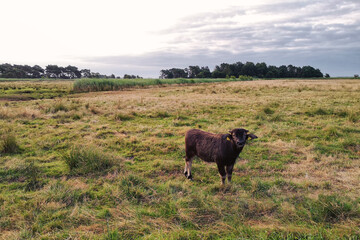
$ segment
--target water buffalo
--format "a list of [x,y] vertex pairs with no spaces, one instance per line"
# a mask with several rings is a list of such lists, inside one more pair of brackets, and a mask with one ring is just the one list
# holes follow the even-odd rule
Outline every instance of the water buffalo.
[[248,130],[239,128],[230,131],[226,134],[214,134],[196,129],[192,129],[186,132],[185,139],[185,149],[186,153],[184,174],[188,179],[192,179],[191,169],[193,157],[197,156],[201,159],[207,162],[214,162],[218,165],[218,170],[221,176],[222,184],[225,184],[226,175],[227,175],[228,181],[231,182],[232,173],[235,162],[249,138],[254,139],[258,137],[253,134],[250,134]]

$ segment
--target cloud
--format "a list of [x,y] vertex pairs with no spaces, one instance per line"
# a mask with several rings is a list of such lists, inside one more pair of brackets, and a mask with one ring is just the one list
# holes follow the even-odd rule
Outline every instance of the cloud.
[[223,62],[249,61],[260,62],[264,61],[269,64],[280,65],[280,64],[309,65],[320,68],[324,72],[328,72],[332,75],[353,75],[360,64],[360,2],[354,0],[340,1],[336,0],[320,1],[306,1],[281,2],[253,7],[245,7],[237,6],[217,11],[204,13],[186,17],[172,27],[156,33],[161,35],[165,38],[170,39],[162,49],[141,55],[131,56],[121,56],[89,58],[85,61],[111,65],[132,70],[137,74],[148,74],[148,76],[156,77],[161,69],[194,65],[208,66],[212,67]]
[[214,48],[235,52],[241,52],[251,50],[256,50],[260,47],[262,51],[267,50],[278,49],[321,48],[328,47],[332,48],[347,45],[348,47],[359,46],[359,42],[360,10],[360,3],[343,1],[305,1],[295,3],[281,3],[270,5],[264,5],[256,8],[241,10],[243,9],[228,9],[221,14],[217,13],[207,13],[200,16],[189,17],[175,27],[168,34],[173,34],[173,40],[172,44],[178,44],[182,42],[189,43],[192,48],[196,48],[210,45]]

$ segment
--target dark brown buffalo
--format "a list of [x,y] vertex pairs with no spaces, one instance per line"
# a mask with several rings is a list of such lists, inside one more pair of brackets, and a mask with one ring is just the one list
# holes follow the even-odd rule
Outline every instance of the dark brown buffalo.
[[186,132],[185,139],[185,149],[186,153],[184,174],[188,179],[192,179],[191,169],[193,157],[197,156],[201,159],[207,162],[214,162],[218,165],[218,170],[221,176],[222,183],[224,184],[227,174],[228,181],[231,182],[232,173],[235,162],[249,138],[254,139],[258,137],[253,134],[249,134],[248,130],[240,128],[231,130],[228,134],[214,134],[196,129],[192,129]]

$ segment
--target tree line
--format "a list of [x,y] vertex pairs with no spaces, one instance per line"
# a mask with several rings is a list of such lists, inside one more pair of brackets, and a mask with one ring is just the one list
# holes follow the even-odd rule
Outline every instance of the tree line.
[[[175,78],[226,78],[244,76],[248,76],[260,78],[320,78],[324,76],[321,71],[311,66],[298,67],[291,65],[287,66],[283,65],[279,67],[270,65],[268,66],[265,62],[260,63],[246,62],[245,64],[241,62],[237,62],[232,64],[225,63],[215,66],[214,70],[210,71],[209,67],[190,66],[187,68],[178,68],[164,69],[160,71],[160,78],[164,79]],[[6,63],[4,64],[0,64],[0,78],[48,78],[65,79],[88,78],[121,78],[112,74],[108,76],[97,72],[93,72],[89,69],[83,69],[79,70],[77,67],[73,66],[62,67],[57,65],[47,65],[44,69],[38,65],[31,66],[25,65],[13,65]],[[126,74],[123,77],[124,79],[139,78],[143,77]],[[327,73],[324,77],[330,77]]]
[[[224,78],[244,76],[248,76],[260,78],[320,78],[324,77],[323,73],[318,69],[313,68],[315,67],[309,66],[297,67],[292,65],[284,66],[286,65],[278,66],[268,65],[264,62],[260,63],[246,62],[245,64],[241,62],[237,62],[232,64],[224,63],[215,66],[215,68],[211,73],[209,67],[190,66],[187,68],[178,68],[164,69],[160,71],[160,78],[164,79],[167,78]],[[325,77],[330,77],[327,73]]]
[[[0,64],[0,78],[48,78],[65,79],[88,78],[121,78],[114,75],[115,74],[107,75],[101,74],[97,72],[93,72],[89,69],[83,69],[79,70],[77,67],[69,65],[70,66],[64,67],[53,65],[46,65],[45,69],[37,65],[32,66],[24,65],[13,65],[6,63],[4,64]],[[122,78],[142,78],[139,76],[125,74]]]

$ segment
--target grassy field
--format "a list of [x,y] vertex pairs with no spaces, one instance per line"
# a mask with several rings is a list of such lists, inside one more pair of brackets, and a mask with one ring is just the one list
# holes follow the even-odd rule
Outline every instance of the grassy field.
[[176,84],[190,84],[203,83],[222,82],[239,81],[243,81],[252,80],[252,77],[242,76],[237,79],[235,77],[233,78],[220,79],[216,78],[187,79],[182,78],[172,79],[79,79],[74,82],[73,92],[78,92],[106,91],[121,90],[131,88],[142,88],[152,86],[158,86]]
[[55,80],[23,79],[19,80],[9,79],[0,79],[0,101],[22,101],[38,99],[46,99],[66,96],[72,91],[74,82],[73,80]]
[[[0,239],[226,239],[360,239],[360,80],[283,80],[209,83],[190,85],[177,85],[106,92],[72,93],[73,81],[0,82],[0,177]],[[236,126],[248,129],[259,137],[244,148],[235,167],[232,184],[222,185],[215,165],[196,160],[193,164],[194,181],[187,181],[183,175],[184,161],[184,134],[188,129],[197,128],[216,133],[225,133]],[[44,90],[13,93],[27,88]]]
[[254,80],[250,77],[246,76],[242,76],[238,78],[216,79],[185,79],[181,78],[175,79],[92,79],[61,80],[57,79],[6,79],[0,78],[0,101],[22,101],[40,99],[46,99],[66,96],[68,94],[84,92],[105,91],[125,90],[128,89],[140,88],[161,87],[169,85],[191,85],[201,83],[226,82],[237,81],[243,81]]

